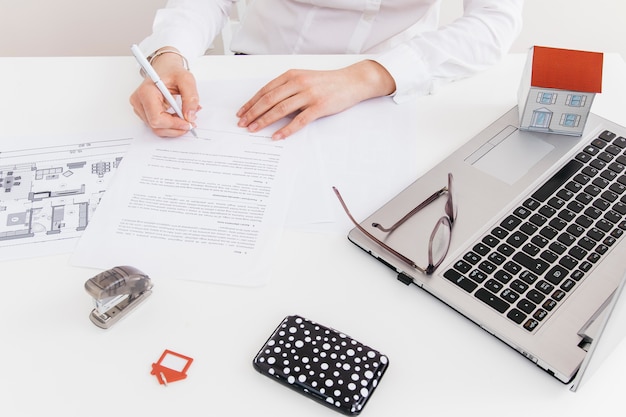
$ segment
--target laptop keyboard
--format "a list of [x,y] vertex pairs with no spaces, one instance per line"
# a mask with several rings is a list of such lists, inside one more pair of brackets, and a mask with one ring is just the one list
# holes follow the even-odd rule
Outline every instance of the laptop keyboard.
[[448,269],[443,274],[446,278],[529,332],[535,331],[581,283],[589,272],[622,237],[626,229],[626,138],[607,130],[600,134],[528,198],[497,223]]

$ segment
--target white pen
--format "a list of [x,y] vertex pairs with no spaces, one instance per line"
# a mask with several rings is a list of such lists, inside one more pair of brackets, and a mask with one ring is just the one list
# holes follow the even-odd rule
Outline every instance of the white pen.
[[[175,112],[181,119],[186,120],[180,108],[174,98],[169,91],[147,59],[145,58],[137,45],[133,43],[131,50],[137,61],[145,72],[155,84]],[[189,123],[190,131],[195,137],[198,137],[191,123]]]

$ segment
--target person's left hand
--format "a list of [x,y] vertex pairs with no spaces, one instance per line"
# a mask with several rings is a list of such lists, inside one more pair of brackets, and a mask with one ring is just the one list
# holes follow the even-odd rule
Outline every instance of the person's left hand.
[[325,71],[303,70],[290,70],[265,85],[236,113],[239,118],[238,126],[245,127],[251,132],[256,132],[284,117],[297,112],[291,121],[273,134],[272,139],[277,140],[284,139],[318,118],[338,113],[360,102],[370,98],[388,95],[395,91],[395,82],[387,70],[375,61],[365,60],[341,69]]

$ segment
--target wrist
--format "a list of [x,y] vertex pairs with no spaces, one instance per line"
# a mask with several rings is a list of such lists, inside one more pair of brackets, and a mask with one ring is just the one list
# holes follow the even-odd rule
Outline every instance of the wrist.
[[[188,61],[185,56],[180,53],[176,48],[170,47],[164,47],[157,50],[147,57],[148,62],[156,69],[158,67],[162,69],[171,69],[182,68],[188,71],[189,67]],[[146,75],[142,73],[142,75]]]
[[363,90],[366,94],[368,98],[378,97],[391,95],[395,92],[396,88],[395,80],[387,70],[382,65],[375,61],[371,60],[366,60],[355,63],[352,67],[356,74],[356,79],[360,79],[360,85],[369,87]]

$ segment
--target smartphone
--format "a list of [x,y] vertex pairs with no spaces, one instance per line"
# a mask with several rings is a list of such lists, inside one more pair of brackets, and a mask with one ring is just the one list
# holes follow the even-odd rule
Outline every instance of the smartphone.
[[347,415],[358,415],[374,392],[389,364],[388,358],[376,350],[355,340],[341,332],[296,315],[286,316],[253,359],[253,367],[261,373],[335,410]]

